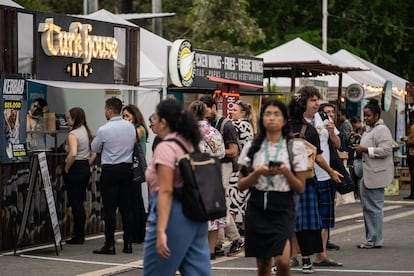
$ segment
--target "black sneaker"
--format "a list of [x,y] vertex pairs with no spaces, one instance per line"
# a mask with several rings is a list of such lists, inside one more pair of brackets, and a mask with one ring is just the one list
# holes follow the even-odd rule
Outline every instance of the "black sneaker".
[[223,248],[221,247],[215,247],[215,256],[225,256],[225,253]]
[[313,265],[311,260],[309,259],[303,259],[302,257],[302,273],[305,274],[312,274],[316,271],[313,269]]
[[244,249],[244,245],[245,245],[244,241],[234,240],[232,243],[232,244],[228,253],[227,252],[227,256],[233,256],[238,254]]

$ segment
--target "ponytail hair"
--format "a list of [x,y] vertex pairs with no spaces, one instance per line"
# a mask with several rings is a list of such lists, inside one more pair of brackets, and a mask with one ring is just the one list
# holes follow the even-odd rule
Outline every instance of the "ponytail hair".
[[253,133],[256,134],[257,132],[256,115],[251,105],[247,103],[245,103],[239,100],[235,103],[240,106],[241,110],[245,113],[246,117],[251,125],[253,130]]
[[167,99],[160,102],[157,106],[156,111],[159,119],[165,119],[169,127],[172,132],[176,132],[181,135],[185,138],[189,140],[195,149],[197,149],[201,139],[201,135],[199,130],[197,121],[192,112],[184,109],[180,102],[174,99]]

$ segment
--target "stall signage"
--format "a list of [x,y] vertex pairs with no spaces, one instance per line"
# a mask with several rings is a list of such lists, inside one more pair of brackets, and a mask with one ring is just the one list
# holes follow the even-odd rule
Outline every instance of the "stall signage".
[[115,29],[119,28],[120,30],[125,28],[112,23],[98,21],[57,14],[53,14],[41,12],[35,12],[35,24],[37,31],[34,41],[35,56],[34,69],[34,73],[37,79],[57,81],[104,83],[113,83],[115,78],[115,62],[119,60],[126,48],[126,37],[124,42],[121,38],[116,35]]
[[263,59],[254,57],[235,55],[208,51],[196,50],[195,53],[195,73],[193,86],[203,87],[205,85],[212,86],[207,84],[210,82],[205,80],[205,76],[211,76],[248,83],[252,84],[263,85]]
[[349,85],[345,91],[345,96],[348,101],[355,103],[360,102],[363,98],[365,94],[365,91],[362,85],[356,83],[354,84]]
[[170,83],[176,86],[183,87],[216,88],[217,83],[207,80],[206,77],[210,76],[232,80],[253,84],[263,85],[263,59],[254,57],[200,50],[194,50],[190,41],[184,39],[180,39],[173,42],[169,52],[169,69]]
[[0,85],[1,83],[1,103],[0,112],[4,115],[0,122],[0,127],[4,134],[0,137],[0,163],[4,164],[9,163],[29,162],[26,147],[26,112],[27,102],[26,98],[27,92],[27,87],[26,80],[18,76],[2,75]]
[[175,86],[182,87],[188,87],[192,85],[194,77],[194,72],[195,63],[193,47],[190,41],[185,39],[181,39],[173,42],[173,43],[170,49],[169,58],[169,73],[171,81]]
[[93,58],[115,60],[118,54],[118,42],[114,37],[110,37],[93,35],[88,35],[92,30],[92,24],[83,24],[79,22],[72,22],[69,27],[69,32],[62,31],[60,26],[56,25],[53,18],[47,18],[44,23],[39,23],[38,32],[42,33],[41,38],[41,43],[43,51],[49,56],[60,56],[77,58],[81,58],[83,63],[90,63]]
[[384,84],[383,90],[383,94],[381,100],[381,105],[383,110],[385,111],[389,111],[391,106],[392,96],[392,82],[387,80]]

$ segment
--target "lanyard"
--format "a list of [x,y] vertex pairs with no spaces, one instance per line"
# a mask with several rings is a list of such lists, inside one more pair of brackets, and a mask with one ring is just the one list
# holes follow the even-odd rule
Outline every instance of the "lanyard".
[[[264,151],[265,163],[268,164],[269,162],[268,144],[267,138],[265,138],[264,141]],[[282,145],[284,141],[284,139],[282,135],[279,139],[277,147],[275,154],[274,160],[275,162],[278,158],[279,153]],[[267,176],[267,181],[270,186],[272,180],[272,176]]]

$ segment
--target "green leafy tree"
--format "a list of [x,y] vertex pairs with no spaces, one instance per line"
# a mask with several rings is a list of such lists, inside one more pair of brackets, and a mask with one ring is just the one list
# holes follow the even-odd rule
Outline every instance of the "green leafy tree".
[[232,53],[240,53],[247,54],[251,53],[250,45],[259,41],[264,40],[265,37],[263,32],[248,12],[249,3],[245,0],[219,0],[215,1],[203,0],[193,0],[193,6],[186,22],[191,31],[190,35],[197,48],[209,50],[220,51]]

